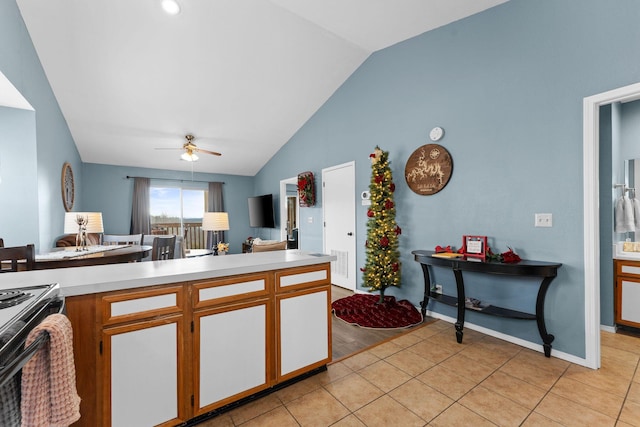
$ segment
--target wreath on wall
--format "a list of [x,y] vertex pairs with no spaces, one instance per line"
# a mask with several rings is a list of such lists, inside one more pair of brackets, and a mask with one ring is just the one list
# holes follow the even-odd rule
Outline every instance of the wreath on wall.
[[315,192],[314,177],[312,172],[308,171],[299,174],[297,188],[298,186],[299,205],[302,207],[310,207],[315,205]]

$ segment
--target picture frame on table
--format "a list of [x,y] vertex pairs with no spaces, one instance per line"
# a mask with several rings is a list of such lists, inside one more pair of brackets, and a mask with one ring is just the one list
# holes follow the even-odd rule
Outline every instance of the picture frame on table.
[[476,258],[483,261],[486,259],[487,240],[487,236],[467,235],[463,235],[463,241],[464,255],[468,258]]

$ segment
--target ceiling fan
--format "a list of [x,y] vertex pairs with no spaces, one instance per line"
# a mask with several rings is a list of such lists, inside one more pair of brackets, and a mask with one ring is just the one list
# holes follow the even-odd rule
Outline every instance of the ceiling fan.
[[187,141],[183,144],[182,148],[155,148],[158,149],[163,149],[172,150],[181,149],[185,152],[181,155],[181,159],[192,162],[196,161],[200,158],[195,154],[196,152],[218,156],[221,156],[221,153],[198,148],[192,141],[196,138],[192,135],[188,133],[185,137]]

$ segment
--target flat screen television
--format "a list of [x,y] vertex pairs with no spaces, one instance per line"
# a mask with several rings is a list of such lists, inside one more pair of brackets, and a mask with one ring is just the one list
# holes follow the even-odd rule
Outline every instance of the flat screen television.
[[273,201],[272,193],[267,195],[257,196],[248,198],[249,217],[250,227],[269,228],[275,228],[275,223]]

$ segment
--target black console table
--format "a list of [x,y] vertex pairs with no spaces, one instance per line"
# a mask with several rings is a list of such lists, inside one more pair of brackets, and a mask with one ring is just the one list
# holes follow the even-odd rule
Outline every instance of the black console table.
[[[434,251],[422,250],[411,251],[416,261],[420,263],[423,271],[424,281],[424,299],[421,303],[421,310],[424,317],[429,299],[431,299],[452,306],[457,306],[457,319],[455,325],[457,343],[462,342],[465,313],[465,309],[471,309],[479,313],[528,320],[536,320],[539,332],[543,342],[545,356],[550,357],[551,345],[555,337],[547,332],[544,317],[544,303],[547,290],[562,264],[557,263],[523,260],[517,263],[503,263],[495,261],[484,261],[477,259],[433,257]],[[535,314],[527,313],[494,306],[467,308],[464,282],[462,272],[464,271],[500,275],[507,275],[525,277],[542,277],[537,296]],[[429,270],[430,266],[452,268],[455,277],[457,292],[457,297],[431,292],[431,284]]]

